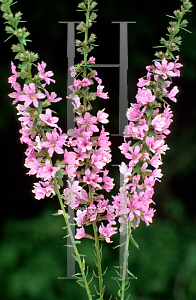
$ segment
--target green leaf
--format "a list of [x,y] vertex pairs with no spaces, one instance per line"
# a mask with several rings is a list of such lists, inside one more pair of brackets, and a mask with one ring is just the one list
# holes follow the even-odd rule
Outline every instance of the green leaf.
[[121,293],[122,293],[120,288],[118,291],[118,296],[121,297]]
[[134,230],[136,228],[137,220],[136,216],[135,215],[133,221],[132,219],[132,223]]
[[128,300],[131,295],[130,293],[126,299],[127,300]]
[[168,105],[169,105],[167,101],[160,97],[157,98],[162,102],[167,104]]
[[138,277],[136,277],[128,270],[127,269],[128,274],[133,277],[136,278]]
[[19,2],[17,1],[16,1],[9,6],[11,6]]
[[28,61],[23,61],[22,64],[22,72],[23,72],[27,65]]
[[4,42],[8,41],[13,35],[12,35],[8,37]]
[[20,37],[19,40],[25,47],[26,45],[26,41],[24,37]]
[[74,241],[75,244],[81,244],[81,241]]
[[38,113],[41,114],[42,112],[42,102],[38,100]]
[[152,116],[152,114],[154,110],[153,108],[149,108],[148,110],[147,108],[146,114],[148,118],[151,114]]
[[131,146],[133,150],[134,150],[137,145],[141,145],[142,143],[142,141],[139,141],[137,142]]
[[160,76],[159,75],[159,80],[163,86],[166,86],[164,79]]
[[172,18],[176,20],[177,18],[173,16],[167,15],[166,13],[166,16]]
[[37,118],[36,118],[33,123],[33,133],[35,131],[35,127],[37,123],[38,119],[37,121]]
[[93,276],[96,276],[94,277],[99,278],[98,274],[97,276],[94,270],[92,270],[93,272]]
[[87,284],[89,285],[92,281],[94,277],[93,275],[92,277]]
[[173,55],[172,52],[168,51],[168,52],[173,59],[174,61],[175,59]]
[[152,135],[157,141],[157,136],[154,130],[151,129],[148,131],[150,135]]
[[162,48],[166,46],[158,45],[160,46],[154,46],[151,48]]
[[61,178],[63,178],[63,174],[61,170],[58,170],[56,174]]
[[125,242],[121,244],[111,248],[115,249],[117,248],[120,247],[125,244]]
[[182,29],[187,32],[189,33],[193,33],[183,27],[180,27],[180,29]]
[[133,174],[137,173],[141,168],[143,164],[141,163],[139,163],[133,170]]
[[81,287],[85,288],[85,285],[81,282],[79,281],[80,280],[76,281]]
[[63,187],[64,184],[61,178],[57,177],[57,181],[60,186]]
[[55,216],[59,216],[58,212],[57,212],[51,215]]
[[139,246],[135,240],[134,240],[132,236],[130,237],[131,241],[135,247],[139,249]]

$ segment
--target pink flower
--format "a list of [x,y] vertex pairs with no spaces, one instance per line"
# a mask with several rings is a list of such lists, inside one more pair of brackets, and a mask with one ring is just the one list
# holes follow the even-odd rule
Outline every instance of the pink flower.
[[155,97],[154,95],[153,97],[151,90],[143,88],[144,89],[140,89],[139,87],[138,92],[136,96],[137,102],[137,103],[142,104],[147,104],[154,101]]
[[89,60],[90,63],[93,64],[95,63],[95,58],[94,57],[90,57]]
[[11,65],[12,73],[15,75],[13,75],[8,78],[8,82],[12,84],[11,86],[12,88],[14,83],[15,83],[18,76],[18,73],[16,71],[16,67],[12,61],[11,60]]
[[177,102],[176,98],[175,97],[175,96],[179,91],[177,86],[174,86],[171,91],[167,94],[167,97],[171,100],[175,102]]
[[77,226],[82,226],[82,224],[83,224],[85,220],[85,216],[87,212],[87,210],[86,209],[82,211],[83,210],[78,209],[77,212],[77,217],[74,217],[74,219],[77,223]]
[[108,95],[107,97],[108,92],[104,93],[102,91],[104,87],[105,86],[98,85],[97,88],[97,92],[95,94],[99,97],[105,99],[109,99]]
[[181,67],[184,66],[180,63],[177,63],[177,62],[179,59],[179,54],[178,56],[177,54],[176,59],[174,63],[174,71],[179,78],[180,74],[180,71],[176,69]]
[[170,70],[174,69],[174,63],[172,62],[168,63],[166,59],[164,58],[163,57],[162,64],[159,63],[161,62],[155,61],[154,63],[156,67],[159,70],[155,70],[155,73],[159,75],[162,75],[163,79],[167,79],[167,75],[173,77],[177,76],[178,75],[173,72]]
[[83,87],[85,87],[91,85],[91,83],[89,79],[88,78],[84,78],[81,83]]
[[140,147],[137,145],[134,149],[134,151],[131,147],[130,150],[131,154],[128,155],[128,153],[126,156],[129,160],[130,158],[129,167],[131,167],[135,165],[139,162],[139,160],[142,155],[140,152]]
[[46,95],[48,100],[53,103],[54,102],[58,102],[62,100],[62,98],[60,97],[56,98],[57,94],[54,92],[51,93],[51,95],[47,92],[49,91],[45,91]]
[[92,131],[98,132],[99,130],[97,126],[92,124],[95,123],[97,120],[97,118],[93,116],[91,117],[90,113],[86,112],[84,116],[84,118],[80,117],[77,117],[76,120],[78,125],[82,125],[83,130],[84,129],[87,129],[87,131],[91,131],[94,132]]
[[38,183],[34,183],[34,189],[32,191],[35,195],[35,199],[40,200],[40,199],[44,199],[46,194],[46,189],[44,187],[43,188],[39,182]]
[[161,157],[161,155],[157,153],[156,153],[149,162],[153,167],[158,168],[158,166],[162,164]]
[[16,92],[10,93],[8,96],[11,98],[15,98],[15,99],[12,103],[13,105],[17,103],[19,100],[20,102],[19,98],[21,95],[21,87],[19,83],[15,82],[12,84],[13,88],[17,91]]
[[104,170],[103,175],[102,181],[104,182],[103,189],[104,189],[108,192],[110,192],[113,188],[115,184],[113,184],[114,179],[108,176],[107,175],[109,171],[108,170]]
[[102,124],[102,129],[100,133],[100,135],[98,139],[98,144],[101,148],[102,147],[103,150],[107,150],[111,149],[109,147],[111,144],[110,140],[109,142],[109,137],[106,136],[110,134],[107,132],[105,132],[105,130]]
[[77,75],[77,71],[76,73],[73,65],[68,69],[71,71],[71,77],[75,77]]
[[56,130],[56,128],[50,133],[51,132],[46,132],[46,138],[49,140],[47,141],[42,142],[42,145],[47,148],[48,148],[48,152],[50,157],[52,157],[54,152],[54,151],[59,154],[63,154],[64,152],[64,150],[62,148],[65,143],[66,137],[68,136],[64,135],[59,136],[59,135]]
[[166,124],[166,118],[161,116],[162,115],[157,115],[152,121],[151,123],[154,127],[156,131],[162,131]]
[[21,101],[25,101],[24,105],[25,107],[29,107],[29,106],[33,101],[33,105],[36,107],[38,107],[38,100],[36,99],[42,99],[46,97],[46,95],[42,93],[36,93],[36,91],[35,84],[33,83],[28,84],[30,85],[24,84],[23,92],[27,95],[23,95],[19,96],[19,100]]
[[111,242],[110,238],[112,235],[117,233],[117,229],[116,227],[112,227],[110,223],[105,227],[101,221],[101,225],[99,227],[99,231],[101,235],[105,237],[107,243],[111,243],[112,241]]
[[50,81],[54,82],[55,84],[55,80],[53,79],[48,78],[52,76],[55,74],[51,71],[49,71],[45,72],[46,64],[46,63],[42,61],[41,65],[39,62],[38,65],[39,77],[42,79],[44,79],[46,83],[41,86],[45,87],[45,85],[47,84],[50,85]]
[[102,178],[100,177],[95,173],[91,173],[90,169],[89,168],[85,170],[85,176],[83,176],[83,182],[87,182],[85,183],[92,185],[95,189],[96,187],[101,188],[99,184],[97,183],[102,181]]
[[103,112],[105,109],[105,108],[100,111],[100,109],[97,114],[97,121],[102,123],[105,124],[109,122],[107,119],[107,118],[109,115],[108,114]]
[[47,107],[45,114],[40,114],[39,116],[41,120],[47,124],[52,127],[58,127],[58,125],[54,123],[57,123],[59,119],[58,117],[52,117],[52,111],[48,108]]
[[48,158],[45,162],[45,164],[42,169],[40,168],[38,173],[38,177],[40,177],[44,179],[45,181],[55,177],[57,171],[60,170],[60,167],[52,167],[52,164],[51,166],[50,162]]
[[86,236],[86,235],[83,225],[82,228],[77,228],[77,232],[75,236],[76,239],[80,239]]
[[150,80],[144,80],[143,78],[139,78],[138,80],[139,82],[137,84],[138,87],[143,87],[147,85],[147,86],[150,85]]

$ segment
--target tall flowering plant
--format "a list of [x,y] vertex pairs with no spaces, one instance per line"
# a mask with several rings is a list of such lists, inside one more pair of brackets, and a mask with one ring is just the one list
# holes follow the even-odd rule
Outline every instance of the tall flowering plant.
[[[138,227],[141,220],[145,222],[147,226],[151,223],[155,210],[149,205],[154,204],[152,199],[155,181],[160,181],[162,174],[160,167],[162,163],[161,156],[169,148],[165,143],[166,136],[170,133],[169,128],[173,116],[168,101],[176,102],[177,86],[172,86],[172,77],[179,77],[182,65],[179,61],[179,56],[172,53],[178,51],[181,43],[181,37],[177,35],[180,29],[186,30],[187,21],[183,19],[185,13],[189,11],[192,5],[188,0],[183,0],[180,9],[174,11],[168,30],[168,39],[161,38],[161,48],[166,48],[165,52],[159,51],[155,53],[156,58],[151,65],[146,67],[147,73],[145,77],[139,79],[137,85],[136,103],[132,103],[125,114],[129,122],[124,131],[124,142],[119,147],[126,160],[120,164],[120,171],[124,177],[123,184],[120,188],[118,195],[113,195],[111,202],[103,196],[103,191],[111,192],[114,186],[114,179],[110,177],[107,166],[111,161],[111,143],[109,139],[109,133],[105,131],[104,124],[108,123],[108,115],[102,107],[95,116],[91,114],[92,102],[98,98],[108,99],[108,93],[104,91],[102,80],[91,66],[95,63],[95,58],[88,55],[94,47],[96,36],[92,32],[89,36],[88,31],[97,17],[96,8],[97,2],[90,0],[85,0],[78,5],[79,10],[85,12],[86,20],[77,26],[78,33],[84,33],[84,40],[75,40],[77,50],[83,57],[81,62],[69,68],[73,79],[73,85],[69,86],[71,93],[67,97],[68,101],[72,101],[75,118],[75,127],[64,133],[58,124],[59,119],[50,108],[52,103],[62,101],[54,92],[48,93],[47,86],[55,82],[52,71],[46,71],[46,63],[43,61],[35,63],[38,59],[38,54],[26,50],[29,33],[25,28],[18,27],[21,20],[22,12],[13,14],[11,10],[13,0],[2,0],[1,9],[7,25],[5,29],[7,33],[18,38],[18,44],[12,45],[12,51],[16,53],[15,59],[19,61],[18,67],[11,61],[12,76],[7,79],[14,91],[8,95],[16,106],[21,124],[21,142],[27,145],[25,165],[29,170],[28,175],[35,175],[40,180],[34,184],[33,192],[38,200],[57,195],[60,204],[60,208],[57,214],[64,217],[67,229],[81,273],[75,275],[80,285],[86,289],[88,300],[92,299],[90,284],[94,277],[98,277],[99,287],[94,289],[101,300],[104,296],[103,275],[101,259],[102,255],[100,241],[112,242],[111,237],[118,232],[117,220],[120,225],[120,234],[127,235],[124,244],[124,257],[122,277],[117,280],[119,287],[118,298],[123,300],[125,296],[125,291],[129,286],[129,281],[126,277],[127,273],[133,275],[127,268],[130,239],[137,248],[138,246],[132,235],[132,229]],[[79,253],[78,248],[82,238],[88,238],[94,240],[97,274],[94,271],[91,280],[87,279],[88,269],[86,271],[84,255]],[[74,237],[67,210],[68,206],[76,210],[75,221],[77,229]],[[93,227],[93,235],[88,233],[88,225]],[[92,92],[91,86],[96,86],[96,92]]]

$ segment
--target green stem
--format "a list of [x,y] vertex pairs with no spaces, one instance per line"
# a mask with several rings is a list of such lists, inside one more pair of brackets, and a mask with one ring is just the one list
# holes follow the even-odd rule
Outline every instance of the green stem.
[[[89,300],[92,300],[91,291],[90,293],[89,286],[87,280],[87,278],[85,272],[85,267],[81,260],[80,255],[77,248],[73,234],[71,228],[69,221],[69,215],[66,213],[61,196],[58,186],[57,179],[58,178],[54,177],[55,191],[59,201],[61,209],[62,209],[65,222],[67,226],[69,236],[76,255],[79,266],[83,279],[87,294]],[[45,141],[47,140],[43,129],[41,129],[41,133],[44,140]],[[53,165],[51,157],[48,154],[48,159],[50,160],[50,164]]]
[[173,40],[174,38],[177,33],[177,30],[184,16],[184,14],[189,10],[185,10],[181,12],[183,13],[182,14],[181,17],[178,21],[175,27],[174,34],[172,35],[170,35],[170,41],[166,52],[167,54],[170,50],[171,44],[172,46]]
[[98,233],[96,221],[97,220],[93,221],[93,227],[95,239],[95,245],[97,256],[97,264],[98,270],[99,286],[99,292],[100,298],[98,299],[103,300],[103,293],[104,295],[103,288],[103,278],[102,273],[101,258],[101,254],[99,245],[99,241],[97,231]]
[[127,272],[127,268],[129,253],[129,243],[130,237],[131,233],[130,235],[131,225],[131,221],[128,221],[127,238],[126,237],[125,250],[124,254],[123,269],[122,283],[121,292],[121,298],[119,299],[124,300],[125,289],[126,283],[125,283]]

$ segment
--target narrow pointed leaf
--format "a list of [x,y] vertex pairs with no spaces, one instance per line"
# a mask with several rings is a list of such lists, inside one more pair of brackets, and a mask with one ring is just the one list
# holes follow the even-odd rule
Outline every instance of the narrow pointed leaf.
[[157,141],[157,136],[154,130],[150,129],[149,131],[149,135],[150,133]]
[[182,27],[179,29],[182,29],[187,32],[189,33],[193,33],[188,30]]
[[76,281],[81,287],[85,288],[85,285],[81,282],[79,281],[80,280]]
[[135,240],[134,240],[132,236],[130,237],[131,241],[135,247],[139,249],[139,246]]
[[166,16],[172,18],[176,20],[177,18],[173,16],[167,15],[166,13]]
[[8,37],[4,42],[8,41],[13,35],[12,35]]
[[22,64],[22,72],[23,72],[27,65],[28,61],[23,61]]
[[114,247],[111,248],[115,249],[117,248],[120,247],[126,243],[124,241],[123,243]]

